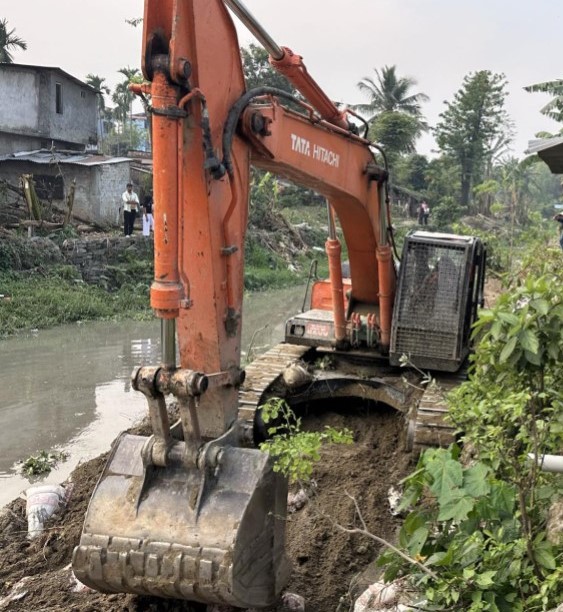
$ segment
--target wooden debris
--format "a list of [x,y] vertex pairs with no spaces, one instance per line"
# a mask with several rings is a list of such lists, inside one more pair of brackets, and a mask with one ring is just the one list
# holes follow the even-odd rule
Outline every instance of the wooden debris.
[[72,216],[72,212],[74,203],[76,184],[76,179],[73,179],[69,192],[66,198],[67,210],[64,221],[65,226],[69,224]]
[[30,219],[40,221],[42,217],[41,212],[41,203],[37,195],[33,179],[33,175],[29,174],[21,175],[21,183],[23,192],[27,203],[30,216]]

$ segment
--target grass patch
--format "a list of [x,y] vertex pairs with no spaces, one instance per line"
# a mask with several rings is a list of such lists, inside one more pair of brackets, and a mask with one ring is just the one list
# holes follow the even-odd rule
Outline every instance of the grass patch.
[[19,273],[0,273],[0,294],[4,296],[0,301],[0,335],[5,336],[21,331],[50,327],[82,320],[130,318],[139,319],[148,319],[152,317],[149,305],[149,289],[147,284],[137,282],[125,284],[117,291],[110,293],[99,287],[83,283],[75,274],[72,266],[60,266],[51,269],[43,275]]
[[328,274],[328,265],[325,253],[310,251],[306,254],[298,255],[291,265],[281,256],[264,247],[254,240],[247,240],[245,255],[245,269],[244,280],[245,290],[252,291],[259,291],[284,288],[289,286],[303,284],[308,278],[311,263],[315,258],[318,262],[317,275],[321,278],[325,278]]

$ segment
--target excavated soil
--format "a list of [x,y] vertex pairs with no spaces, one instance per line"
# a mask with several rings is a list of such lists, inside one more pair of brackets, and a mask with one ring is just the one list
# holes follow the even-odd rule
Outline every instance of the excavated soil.
[[[356,498],[369,529],[381,537],[393,540],[399,521],[391,515],[387,501],[388,489],[408,473],[410,456],[402,451],[400,440],[404,425],[401,415],[379,407],[343,409],[342,403],[339,411],[326,411],[309,414],[304,420],[306,428],[321,429],[327,425],[350,428],[354,432],[355,444],[351,446],[332,446],[324,450],[314,473],[315,486],[310,501],[301,509],[289,515],[287,526],[287,549],[293,565],[293,571],[287,590],[305,597],[307,612],[349,611],[353,587],[358,588],[359,573],[378,555],[378,545],[366,538],[341,532],[333,523],[359,528],[360,523],[348,494]],[[78,467],[72,475],[73,490],[64,513],[50,522],[44,534],[32,543],[26,537],[25,501],[17,499],[0,513],[0,610],[99,612],[103,611],[169,611],[202,612],[206,607],[182,602],[122,594],[104,595],[77,586],[69,566],[73,548],[78,543],[82,521],[89,499],[105,460],[105,455]],[[20,598],[2,599],[17,592]],[[20,582],[16,592],[13,587]]]

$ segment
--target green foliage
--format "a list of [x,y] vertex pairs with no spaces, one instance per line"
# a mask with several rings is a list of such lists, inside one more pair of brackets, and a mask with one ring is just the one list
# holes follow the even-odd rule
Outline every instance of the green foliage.
[[426,156],[415,153],[398,159],[394,166],[393,179],[393,183],[417,192],[421,192],[426,190],[428,185],[427,174],[429,162]]
[[462,213],[462,208],[454,198],[450,196],[445,196],[439,200],[438,204],[433,207],[431,212],[432,216],[431,220],[433,225],[440,229],[445,229],[450,227],[452,223],[459,219]]
[[28,457],[21,465],[21,473],[27,476],[35,476],[49,473],[54,468],[58,465],[58,463],[66,461],[69,455],[68,453],[61,451],[52,451],[50,452],[43,450],[36,455]]
[[349,429],[338,430],[328,426],[321,432],[307,432],[301,430],[301,418],[296,416],[284,400],[277,398],[272,398],[261,407],[263,420],[268,426],[268,434],[274,437],[259,445],[260,449],[275,457],[274,471],[283,473],[292,482],[310,480],[315,462],[320,461],[320,449],[325,444],[353,444],[353,434]]
[[401,507],[411,509],[403,525],[399,539],[401,548],[434,572],[432,577],[392,553],[386,553],[380,560],[388,580],[407,573],[424,593],[430,610],[544,611],[559,604],[563,595],[563,547],[547,541],[545,527],[549,507],[563,492],[562,475],[541,472],[536,461],[528,460],[529,454],[536,457],[559,452],[563,445],[563,292],[559,276],[560,254],[558,258],[547,258],[530,265],[530,274],[499,298],[494,308],[482,311],[473,333],[480,339],[473,360],[470,380],[450,394],[450,417],[477,458],[472,464],[460,462],[458,447],[425,451],[415,471],[407,480]]
[[427,183],[426,195],[431,208],[432,223],[443,229],[450,223],[460,218],[461,210],[459,203],[460,179],[458,165],[451,157],[443,156],[442,157],[433,159],[429,162],[425,175]]
[[38,268],[58,262],[61,258],[60,253],[56,247],[47,240],[43,239],[38,239],[30,240],[26,238],[16,238],[4,239],[0,241],[0,272],[8,272],[33,269]]
[[428,96],[423,93],[412,94],[410,90],[416,85],[416,80],[410,77],[399,77],[395,66],[385,66],[380,70],[374,68],[375,78],[365,77],[358,83],[358,89],[368,97],[368,103],[355,105],[354,108],[369,115],[368,121],[370,122],[382,112],[400,112],[414,117],[418,117],[423,125],[420,104],[429,100]]
[[123,318],[150,318],[152,315],[149,307],[148,284],[139,283],[128,275],[129,282],[121,286],[119,290],[111,293],[100,287],[84,284],[73,266],[55,266],[41,275],[33,275],[13,273],[0,274],[0,293],[10,297],[0,301],[0,327],[2,335],[10,335],[20,331],[35,328],[39,329],[84,320]]
[[23,50],[27,50],[27,43],[20,37],[15,34],[15,28],[9,29],[7,19],[3,18],[0,21],[0,63],[13,63],[13,57],[12,52],[17,49]]
[[[534,608],[523,607],[523,600],[533,598],[541,583],[529,558],[517,513],[517,492],[515,487],[497,478],[491,468],[485,463],[477,462],[469,467],[462,466],[459,460],[459,448],[454,445],[448,449],[429,449],[421,456],[416,471],[406,479],[402,508],[414,508],[407,516],[400,531],[399,542],[402,549],[433,571],[438,578],[432,578],[412,564],[407,564],[392,552],[388,552],[380,557],[378,564],[386,565],[385,579],[389,580],[406,573],[411,574],[419,589],[423,590],[428,603],[425,610],[493,610],[510,612]],[[554,559],[552,549],[544,540],[538,541],[535,548],[542,553],[546,572],[553,568]],[[558,588],[553,588],[547,597],[553,600]]]
[[[466,433],[474,439],[482,457],[490,459],[498,448],[499,436],[506,437],[502,460],[503,470],[512,477],[519,469],[520,463],[525,461],[528,452],[553,452],[563,441],[563,374],[561,366],[563,359],[562,331],[563,327],[563,295],[558,274],[554,270],[544,269],[544,275],[537,277],[531,275],[511,291],[500,296],[494,308],[482,311],[474,331],[481,338],[474,358],[472,379],[456,392],[451,412],[452,417]],[[489,430],[492,424],[501,430]]]
[[255,240],[248,236],[245,251],[245,270],[244,279],[245,289],[251,291],[259,291],[267,289],[280,288],[292,285],[302,281],[302,277],[289,270],[288,265],[279,255],[263,247]]
[[85,76],[85,82],[89,85],[94,88],[98,91],[97,95],[98,101],[98,110],[100,114],[103,114],[106,108],[105,100],[104,95],[110,95],[110,89],[106,82],[106,78],[101,76],[90,73]]
[[441,119],[435,129],[435,137],[440,148],[455,160],[458,166],[461,187],[459,197],[461,205],[465,207],[469,206],[472,186],[478,183],[486,161],[488,152],[492,149],[494,141],[501,135],[509,132],[507,115],[504,110],[506,81],[504,75],[491,73],[488,69],[466,75],[460,90],[455,94],[454,101],[446,103],[447,109],[440,115]]
[[354,105],[355,109],[368,115],[368,122],[370,126],[370,138],[383,145],[390,159],[392,165],[401,154],[414,152],[416,140],[428,127],[422,116],[420,104],[429,98],[423,93],[411,93],[412,88],[416,85],[416,80],[410,77],[399,77],[396,70],[396,66],[385,66],[380,70],[374,68],[375,78],[365,77],[358,83],[358,88],[369,99],[367,103]]
[[372,140],[380,144],[385,149],[390,165],[393,166],[398,157],[402,154],[414,153],[416,140],[420,137],[425,128],[418,118],[398,111],[384,111],[376,116],[370,124],[369,135]]
[[563,79],[557,79],[551,81],[539,83],[524,87],[525,90],[529,92],[537,92],[546,93],[554,96],[552,100],[539,111],[543,114],[559,122],[563,122]]
[[247,89],[252,89],[263,86],[273,87],[287,92],[296,95],[296,91],[286,78],[269,64],[269,54],[263,47],[250,43],[248,47],[241,49],[241,54],[243,65],[243,70]]
[[258,170],[253,170],[251,179],[250,194],[249,223],[256,228],[268,229],[272,229],[274,211],[277,209],[280,190],[279,180],[271,173]]

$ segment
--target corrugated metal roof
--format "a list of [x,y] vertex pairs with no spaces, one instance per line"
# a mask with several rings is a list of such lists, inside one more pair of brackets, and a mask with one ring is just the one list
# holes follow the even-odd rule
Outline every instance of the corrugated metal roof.
[[110,157],[106,156],[80,153],[69,153],[42,149],[34,151],[13,153],[11,154],[0,156],[0,163],[4,161],[21,161],[39,164],[69,164],[85,166],[93,166],[120,163],[132,162],[132,159],[123,157]]
[[548,166],[553,174],[563,174],[563,137],[553,137],[555,138],[531,140],[528,145],[527,154],[537,154]]

